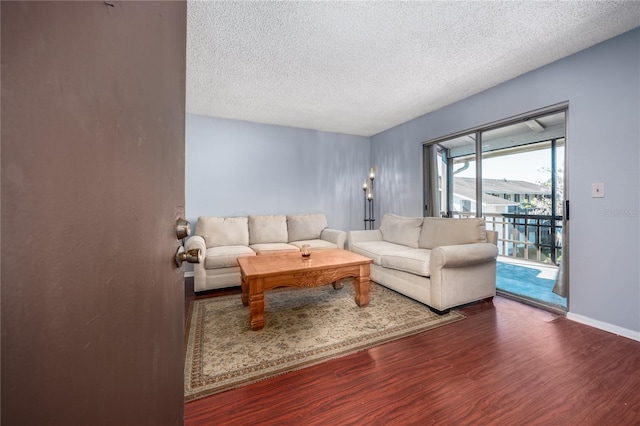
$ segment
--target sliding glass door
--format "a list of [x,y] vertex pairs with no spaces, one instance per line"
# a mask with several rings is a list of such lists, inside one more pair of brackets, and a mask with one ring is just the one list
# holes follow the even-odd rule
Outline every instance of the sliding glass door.
[[[499,263],[497,289],[507,295],[525,299],[530,302],[567,310],[566,288],[559,273],[563,258],[564,199],[565,110],[520,120],[425,144],[425,199],[425,216],[460,217],[485,217],[488,229],[498,232]],[[429,204],[437,204],[437,209],[429,209]]]

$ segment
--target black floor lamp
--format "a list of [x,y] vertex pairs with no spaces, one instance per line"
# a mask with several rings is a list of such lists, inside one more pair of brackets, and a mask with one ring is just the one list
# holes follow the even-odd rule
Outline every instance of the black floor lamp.
[[370,230],[374,229],[375,218],[374,217],[374,207],[373,203],[374,199],[373,189],[375,176],[374,168],[371,168],[369,175],[369,179],[370,183],[368,184],[366,179],[363,184],[364,202],[364,228],[365,230],[369,229]]

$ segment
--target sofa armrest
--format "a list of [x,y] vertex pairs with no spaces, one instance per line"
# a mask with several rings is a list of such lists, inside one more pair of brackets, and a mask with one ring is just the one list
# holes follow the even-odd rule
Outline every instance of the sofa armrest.
[[353,243],[367,242],[372,241],[382,241],[382,233],[378,229],[374,230],[365,230],[347,231],[347,249],[350,250]]
[[431,298],[429,306],[439,311],[444,311],[450,308],[494,296],[496,289],[496,260],[498,253],[498,247],[491,243],[474,243],[470,244],[455,245],[435,247],[431,252],[430,263]]
[[431,267],[435,270],[447,267],[460,267],[493,261],[497,258],[498,252],[497,246],[491,243],[474,243],[470,244],[455,245],[435,247],[431,252],[430,263]]
[[325,228],[322,232],[320,236],[321,239],[329,242],[335,244],[338,248],[343,249],[345,245],[346,238],[347,236],[345,231],[337,230],[333,229]]
[[187,251],[192,249],[199,248],[204,256],[206,249],[206,245],[205,241],[203,237],[198,235],[193,235],[188,239],[186,243],[185,248]]

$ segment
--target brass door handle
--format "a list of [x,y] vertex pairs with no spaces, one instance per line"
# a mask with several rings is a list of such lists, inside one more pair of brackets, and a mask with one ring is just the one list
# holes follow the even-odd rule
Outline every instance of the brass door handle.
[[178,267],[182,266],[182,262],[186,261],[189,263],[200,263],[202,259],[202,256],[199,248],[187,250],[186,252],[183,246],[178,246],[175,256],[175,262]]
[[186,220],[183,218],[179,218],[176,222],[176,233],[177,239],[183,239],[189,236],[191,232],[190,226],[190,222]]

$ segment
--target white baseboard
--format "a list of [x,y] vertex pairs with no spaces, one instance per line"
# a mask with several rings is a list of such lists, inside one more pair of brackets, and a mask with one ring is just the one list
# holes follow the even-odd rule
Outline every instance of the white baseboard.
[[640,332],[628,329],[607,323],[600,321],[584,316],[576,314],[569,312],[566,316],[567,319],[587,325],[596,328],[621,336],[628,338],[633,340],[640,341]]
[[194,277],[194,271],[185,271],[184,276],[185,278],[190,277]]

